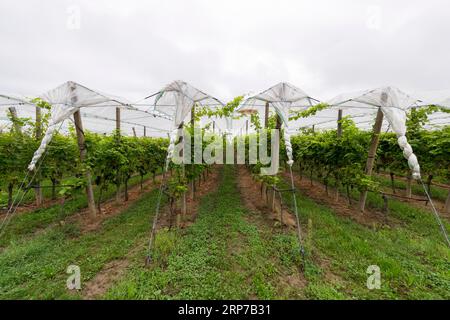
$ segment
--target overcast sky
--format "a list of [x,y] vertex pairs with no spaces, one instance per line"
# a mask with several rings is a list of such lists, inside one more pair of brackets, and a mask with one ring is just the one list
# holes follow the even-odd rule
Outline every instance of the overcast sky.
[[341,92],[371,88],[389,84],[397,86],[407,91],[450,89],[450,3],[446,0],[345,1],[229,0],[154,0],[150,1],[132,0],[39,0],[0,0],[0,93],[8,94],[37,95],[70,79],[97,90],[126,97],[133,101],[155,92],[172,80],[181,79],[225,101],[237,95],[265,89],[281,81],[287,81],[303,89],[312,96],[325,100]]

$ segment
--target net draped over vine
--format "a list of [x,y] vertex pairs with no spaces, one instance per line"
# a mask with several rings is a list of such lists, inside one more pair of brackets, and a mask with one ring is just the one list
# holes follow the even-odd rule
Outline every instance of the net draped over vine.
[[327,102],[329,106],[328,110],[323,111],[323,113],[328,113],[332,110],[343,110],[343,116],[349,116],[352,118],[363,117],[368,118],[369,123],[373,123],[378,110],[380,109],[388,123],[391,130],[397,135],[398,143],[403,153],[404,157],[408,160],[408,164],[412,172],[413,178],[420,179],[420,166],[411,146],[408,142],[406,136],[406,130],[407,110],[412,106],[421,106],[423,102],[419,99],[411,97],[398,89],[393,87],[385,87],[367,91],[344,94],[338,96]]
[[[171,141],[169,152],[173,150],[179,128],[184,124],[185,119],[190,118],[190,113],[193,106],[213,108],[219,108],[223,106],[221,101],[197,89],[183,81],[175,81],[167,85],[161,90],[138,103],[133,103],[123,98],[93,90],[70,81],[38,97],[51,105],[51,110],[41,109],[42,116],[49,113],[50,119],[43,139],[28,168],[33,170],[57,130],[67,131],[72,122],[73,112],[80,111],[84,128],[91,131],[107,134],[116,130],[116,108],[120,109],[120,130],[125,135],[169,136]],[[420,166],[414,153],[406,138],[406,117],[410,109],[434,105],[450,110],[450,91],[415,93],[413,97],[394,87],[385,87],[372,90],[342,94],[328,101],[328,107],[308,117],[289,121],[293,111],[308,109],[320,102],[311,97],[302,90],[290,84],[282,82],[256,95],[245,98],[237,110],[243,113],[262,112],[267,102],[276,111],[285,127],[284,134],[289,165],[293,163],[292,149],[289,136],[300,129],[314,126],[315,130],[323,130],[337,128],[337,110],[342,110],[343,116],[351,118],[359,128],[368,130],[373,126],[378,109],[382,110],[385,120],[381,130],[395,132],[400,147],[416,179],[420,178]],[[27,98],[0,95],[0,132],[13,127],[12,112],[19,119],[35,120],[37,106]],[[440,111],[436,111],[428,116],[429,121],[424,128],[433,129],[450,124],[450,114]],[[242,121],[227,117],[221,125],[219,118],[215,119],[215,127],[219,133],[224,133],[230,138],[238,133],[233,131],[233,121],[240,125],[242,133]],[[27,121],[20,124],[27,128]]]
[[[101,93],[88,88],[74,82],[69,81],[54,89],[38,97],[50,104],[51,108],[50,112],[51,116],[47,129],[40,145],[34,154],[33,158],[28,166],[29,170],[34,170],[37,163],[44,153],[54,134],[63,127],[63,122],[71,118],[75,112],[80,111],[80,114],[83,119],[83,128],[92,129],[90,128],[95,127],[97,131],[101,130],[105,133],[115,131],[116,113],[116,109],[120,108],[120,116],[121,130],[125,131],[131,129],[136,133],[137,127],[146,127],[147,122],[146,118],[160,116],[139,109],[133,106],[125,99]],[[165,118],[170,119],[170,117]]]
[[195,88],[189,84],[181,80],[177,80],[169,84],[156,94],[149,96],[146,100],[153,98],[153,110],[157,111],[170,117],[173,119],[170,132],[170,142],[168,150],[168,160],[172,159],[177,137],[185,120],[190,114],[194,106],[203,107],[207,107],[213,109],[223,107],[223,103],[217,99]]
[[[313,125],[316,130],[336,129],[337,109],[345,110],[343,115],[351,118],[360,129],[367,130],[371,130],[377,111],[376,101],[371,101],[370,95],[377,91],[382,90],[379,88],[374,90],[366,90],[341,94],[330,100],[324,101],[331,105],[349,100],[353,100],[353,105],[348,108],[330,108],[319,112],[313,116],[291,121],[291,132],[295,132],[301,129],[311,128]],[[414,92],[411,96],[393,87],[384,87],[399,92],[400,99],[397,104],[403,109],[407,111],[413,108],[420,108],[435,105],[450,110],[450,91],[442,91]],[[428,120],[425,129],[437,129],[450,124],[450,114],[444,112],[436,111],[428,116]],[[393,131],[390,123],[386,120],[383,124],[383,131]],[[358,102],[354,99],[359,98],[364,99]]]
[[[296,109],[305,109],[312,106],[318,102],[318,100],[312,98],[302,90],[286,82],[282,82],[254,96],[245,99],[237,111],[243,113],[249,113],[256,112],[264,108],[266,103],[269,103],[269,106],[274,108],[276,112],[281,119],[285,127],[284,134],[284,138],[289,165],[293,164],[292,146],[290,141],[289,120],[290,111]],[[279,150],[279,145],[275,148]],[[277,156],[275,152],[272,156]]]

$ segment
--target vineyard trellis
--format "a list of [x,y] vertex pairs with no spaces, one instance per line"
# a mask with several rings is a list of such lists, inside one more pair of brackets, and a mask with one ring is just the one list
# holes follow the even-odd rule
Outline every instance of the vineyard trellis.
[[[342,186],[351,202],[350,192],[355,188],[360,194],[359,208],[364,211],[367,192],[381,192],[379,182],[372,177],[372,171],[389,171],[395,196],[394,176],[406,175],[407,179],[407,198],[412,198],[412,179],[418,179],[449,246],[447,233],[432,199],[431,188],[434,179],[449,179],[449,127],[430,131],[428,126],[436,122],[435,114],[448,112],[449,105],[445,100],[416,99],[395,88],[387,87],[364,92],[341,95],[325,103],[312,98],[300,89],[286,83],[281,83],[257,95],[244,99],[240,96],[227,105],[182,81],[175,81],[157,92],[136,103],[114,96],[97,92],[74,82],[68,82],[33,100],[0,96],[0,110],[7,110],[0,120],[0,144],[1,148],[0,174],[7,190],[6,214],[1,225],[2,231],[28,192],[34,187],[38,206],[42,200],[40,196],[47,180],[51,182],[51,198],[64,197],[85,188],[92,217],[101,211],[102,194],[111,184],[117,189],[117,200],[121,201],[122,187],[124,200],[128,200],[128,183],[133,175],[139,175],[141,187],[146,174],[164,173],[159,196],[167,195],[171,204],[182,198],[182,212],[186,214],[186,196],[189,188],[194,198],[195,182],[209,167],[204,164],[174,165],[171,160],[176,142],[183,138],[185,129],[193,132],[197,121],[204,117],[227,119],[226,129],[222,130],[215,120],[203,128],[203,135],[208,129],[230,138],[237,134],[232,132],[232,119],[247,117],[240,133],[249,136],[250,124],[255,129],[263,128],[260,119],[264,118],[264,128],[282,129],[283,143],[277,143],[272,151],[273,162],[279,162],[279,156],[287,163],[291,178],[291,189],[276,189],[272,192],[292,192],[296,201],[292,167],[295,160],[302,175],[308,169],[311,179],[320,178],[326,187],[334,183],[337,197]],[[159,199],[150,234],[148,259],[149,263],[160,210]],[[104,129],[104,134],[97,134],[84,129],[83,124],[90,121]],[[304,255],[299,214],[294,203],[301,254]],[[257,177],[267,185],[274,187],[277,180],[276,176]],[[373,132],[361,130],[357,125],[371,123],[376,118]],[[167,139],[146,137],[152,131],[170,135]],[[303,127],[300,134],[291,138],[292,128]],[[328,128],[333,122],[337,130],[317,131],[318,127]],[[443,209],[450,212],[450,191]],[[99,189],[98,199],[94,199],[93,184]],[[136,128],[141,128],[144,137],[138,137]],[[261,168],[261,163],[252,168],[255,173]],[[427,175],[426,183],[422,181],[421,172]],[[160,123],[150,124],[148,120],[154,118]],[[68,134],[58,133],[63,127]],[[268,115],[271,108],[275,111],[273,116]],[[73,124],[67,124],[72,116]],[[28,163],[29,171],[23,170]],[[175,173],[168,176],[169,169]],[[419,155],[420,163],[413,151]]]

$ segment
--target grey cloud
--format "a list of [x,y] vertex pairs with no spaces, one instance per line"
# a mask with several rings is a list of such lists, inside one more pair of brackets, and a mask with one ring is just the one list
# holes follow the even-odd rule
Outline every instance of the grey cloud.
[[[310,1],[173,1],[39,1],[20,1],[3,0],[0,4],[0,93],[36,94],[52,88],[67,80],[74,80],[96,89],[120,95],[135,100],[155,91],[171,80],[182,79],[225,100],[252,90],[264,89],[280,81],[288,81],[303,88],[312,95],[326,99],[339,92],[390,84],[410,90],[448,89],[450,65],[448,61],[450,21],[448,17],[450,6],[447,1]],[[67,7],[78,5],[81,12],[81,30],[66,29]],[[370,7],[380,8],[379,29],[369,28]]]

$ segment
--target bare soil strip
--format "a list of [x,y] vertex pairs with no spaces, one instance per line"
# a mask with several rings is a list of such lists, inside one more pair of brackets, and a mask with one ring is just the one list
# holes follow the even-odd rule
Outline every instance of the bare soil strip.
[[[265,195],[261,196],[261,186],[253,178],[250,172],[245,166],[242,165],[237,168],[238,176],[238,186],[242,201],[245,207],[251,211],[255,215],[246,215],[245,217],[249,222],[259,226],[259,229],[266,228],[270,228],[271,232],[281,232],[274,229],[281,226],[287,231],[292,231],[296,226],[296,221],[294,216],[290,211],[283,209],[283,224],[281,224],[281,218],[279,210],[275,212],[270,208],[271,204],[266,204]],[[276,275],[277,279],[277,290],[280,295],[283,292],[290,291],[298,293],[308,286],[308,282],[302,272],[281,272]],[[278,209],[280,204],[277,198],[275,205]]]
[[261,185],[254,180],[248,169],[244,166],[239,166],[238,171],[238,184],[243,201],[246,207],[253,211],[261,212],[266,219],[267,222],[273,226],[281,224],[290,228],[296,228],[296,219],[292,213],[284,208],[282,210],[283,217],[281,217],[280,202],[277,195],[274,205],[275,210],[271,210],[271,191],[268,192],[268,198],[267,200],[265,194],[261,195]]
[[87,300],[93,300],[98,298],[105,294],[110,287],[119,279],[120,279],[130,265],[132,259],[146,243],[144,243],[141,245],[136,247],[132,250],[125,256],[121,259],[111,261],[104,266],[101,271],[96,274],[94,278],[87,282],[82,288],[83,298]]

